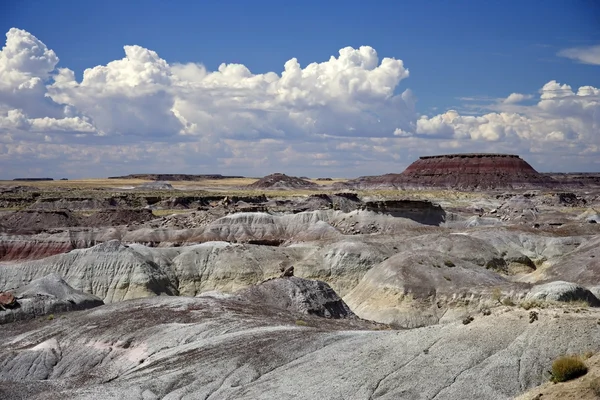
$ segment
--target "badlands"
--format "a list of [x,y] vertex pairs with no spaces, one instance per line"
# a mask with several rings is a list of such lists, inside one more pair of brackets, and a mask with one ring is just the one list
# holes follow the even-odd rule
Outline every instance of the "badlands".
[[[420,158],[403,173],[349,180],[296,178],[277,173],[261,179],[212,175],[135,175],[93,180],[0,181],[0,399],[508,399],[597,398],[600,371],[600,174],[541,174],[516,155],[463,154]],[[553,360],[566,355],[582,355],[590,368],[585,376],[563,383],[549,384]]]

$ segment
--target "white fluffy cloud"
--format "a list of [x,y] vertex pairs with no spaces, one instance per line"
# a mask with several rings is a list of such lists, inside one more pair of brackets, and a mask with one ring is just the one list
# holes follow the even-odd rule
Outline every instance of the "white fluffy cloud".
[[527,95],[519,93],[511,93],[507,98],[503,100],[504,105],[505,104],[514,104],[522,102],[522,101],[531,99],[534,96],[530,95]]
[[600,65],[600,45],[594,45],[596,46],[578,47],[561,50],[558,54],[560,56],[572,59],[585,64]]
[[287,61],[280,72],[255,74],[242,64],[223,64],[215,71],[209,71],[200,63],[170,64],[154,51],[133,45],[124,47],[124,58],[84,70],[82,81],[77,81],[73,71],[59,64],[58,56],[43,43],[28,32],[13,28],[7,34],[6,44],[0,52],[0,173],[6,178],[16,175],[46,173],[71,176],[97,176],[148,171],[161,172],[213,172],[256,175],[278,171],[304,175],[328,175],[349,176],[399,171],[421,154],[468,151],[505,151],[542,155],[554,152],[553,145],[567,152],[566,166],[589,165],[589,159],[598,155],[598,107],[599,89],[587,85],[574,92],[570,86],[552,81],[542,87],[538,104],[522,105],[532,95],[513,93],[496,103],[494,111],[481,116],[463,115],[451,110],[436,116],[418,116],[413,95],[409,89],[400,89],[401,82],[410,75],[402,60],[380,57],[372,47],[344,48],[328,60],[301,66],[296,58]]
[[[457,140],[468,140],[496,142],[501,141],[505,144],[510,144],[514,152],[541,153],[549,154],[560,152],[572,157],[583,156],[600,159],[600,89],[589,86],[580,87],[575,93],[569,85],[550,81],[542,87],[538,103],[531,106],[511,106],[512,112],[494,112],[479,116],[467,116],[451,111],[432,117],[421,117],[417,122],[416,135],[434,135]],[[500,110],[504,104],[515,103],[503,101],[499,106]]]

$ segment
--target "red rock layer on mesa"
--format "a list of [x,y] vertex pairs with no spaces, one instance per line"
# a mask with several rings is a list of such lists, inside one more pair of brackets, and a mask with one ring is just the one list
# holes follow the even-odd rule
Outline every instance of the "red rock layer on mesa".
[[378,187],[421,188],[485,189],[524,188],[547,187],[557,184],[552,179],[539,173],[517,155],[497,154],[456,154],[452,155],[425,156],[414,162],[400,174],[392,174],[370,177],[362,177],[348,183],[349,185],[361,188]]

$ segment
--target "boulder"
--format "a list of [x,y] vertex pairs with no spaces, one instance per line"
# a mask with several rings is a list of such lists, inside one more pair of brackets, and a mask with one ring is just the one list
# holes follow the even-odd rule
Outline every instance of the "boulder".
[[16,300],[14,296],[11,292],[0,292],[0,310],[3,310],[7,308],[13,308],[16,304]]
[[600,300],[589,290],[581,286],[574,283],[562,281],[556,281],[548,283],[534,286],[528,294],[526,295],[525,300],[537,300],[562,302],[583,301],[594,307],[600,306]]

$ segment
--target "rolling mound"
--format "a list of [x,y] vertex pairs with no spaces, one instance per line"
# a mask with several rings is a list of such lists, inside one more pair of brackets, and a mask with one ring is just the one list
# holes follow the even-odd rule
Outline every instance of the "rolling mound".
[[558,183],[551,178],[539,173],[525,161],[517,155],[499,154],[453,154],[449,155],[423,156],[408,167],[400,174],[390,174],[378,176],[362,177],[347,183],[351,186],[364,188],[385,187],[418,188],[490,189],[551,187]]
[[317,188],[318,185],[305,179],[290,176],[280,173],[276,173],[264,177],[261,179],[247,186],[249,188],[263,188],[286,189],[296,189]]

